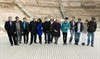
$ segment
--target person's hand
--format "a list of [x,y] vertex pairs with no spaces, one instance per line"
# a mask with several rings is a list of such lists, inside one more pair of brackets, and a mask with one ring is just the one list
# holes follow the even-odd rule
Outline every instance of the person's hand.
[[58,32],[56,30],[53,31]]

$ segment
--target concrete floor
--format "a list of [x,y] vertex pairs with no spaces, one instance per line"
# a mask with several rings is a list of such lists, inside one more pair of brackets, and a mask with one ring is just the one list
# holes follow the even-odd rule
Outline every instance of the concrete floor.
[[[62,43],[62,36],[59,38],[58,45],[50,44],[51,45],[46,44],[45,46],[44,41],[44,37],[43,39],[43,43],[42,45],[38,44],[33,44],[31,45],[27,44],[23,44],[23,43],[18,46],[10,46],[7,35],[4,33],[0,33],[0,59],[100,59],[100,35],[99,37],[100,33],[98,30],[95,34],[95,42],[94,47],[88,46],[82,46],[81,44],[81,40],[80,38],[80,42],[78,46],[74,45],[74,39],[73,42],[70,46],[69,44],[64,46]],[[69,41],[69,36],[71,35],[68,35],[68,39]],[[38,43],[38,38],[37,41]]]

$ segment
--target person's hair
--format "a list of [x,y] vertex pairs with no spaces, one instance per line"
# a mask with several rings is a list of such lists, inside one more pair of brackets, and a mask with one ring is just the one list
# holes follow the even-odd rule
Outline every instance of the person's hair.
[[43,18],[46,19],[47,19],[47,17]]
[[42,23],[42,22],[41,18],[38,18],[38,23]]
[[65,17],[65,20],[68,20],[68,17]]
[[23,19],[27,19],[25,16]]
[[75,16],[72,16],[72,18],[75,18]]
[[12,18],[10,15],[8,18]]
[[84,20],[87,22],[88,22],[88,20]]
[[92,17],[92,20],[95,20],[95,17]]
[[81,18],[79,18],[77,19],[81,21]]
[[20,17],[16,16],[15,19],[18,19]]

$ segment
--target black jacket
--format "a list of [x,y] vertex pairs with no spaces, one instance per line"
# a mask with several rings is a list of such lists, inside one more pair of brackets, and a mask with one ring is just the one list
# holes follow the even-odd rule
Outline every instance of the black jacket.
[[45,33],[50,31],[50,22],[46,21],[43,23],[43,32]]
[[[78,22],[76,22],[75,25],[75,32],[77,32],[78,28],[77,24],[78,26]],[[83,29],[83,23],[81,23],[80,29],[81,33]]]
[[74,20],[74,24],[73,26],[73,21],[70,21],[70,30],[72,30],[74,26],[75,29],[75,24],[76,22]]
[[[61,26],[60,23],[54,22],[53,30],[53,36],[56,37],[60,37],[60,30]],[[54,31],[55,29],[57,32]]]
[[5,23],[4,29],[5,27],[5,30],[9,33],[14,33],[14,27],[13,23],[15,22],[11,21],[12,22],[11,26],[10,23],[11,22],[7,21]]
[[87,25],[88,27],[87,31],[90,32],[95,32],[97,27],[97,23],[94,21],[90,21],[90,23],[89,21]]
[[49,21],[50,26],[49,27],[50,29],[49,30],[51,34],[53,31],[54,21],[51,25],[51,22]]
[[36,22],[32,21],[30,23],[30,29],[31,33],[36,34],[37,34],[37,27],[38,23],[35,21]]

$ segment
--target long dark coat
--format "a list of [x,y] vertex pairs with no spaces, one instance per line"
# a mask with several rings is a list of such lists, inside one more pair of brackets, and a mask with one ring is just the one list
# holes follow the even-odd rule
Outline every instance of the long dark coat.
[[[54,22],[53,28],[53,37],[60,37],[60,30],[61,26],[60,23]],[[57,32],[54,31],[55,29]]]

